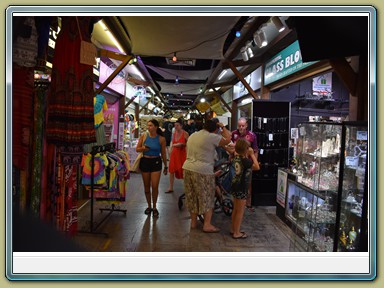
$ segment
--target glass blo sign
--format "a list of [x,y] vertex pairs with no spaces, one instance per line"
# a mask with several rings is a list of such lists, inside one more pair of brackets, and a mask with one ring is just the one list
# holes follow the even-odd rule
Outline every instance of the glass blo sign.
[[296,41],[280,52],[265,64],[264,85],[267,85],[273,82],[283,78],[304,68],[317,62],[317,61],[308,62],[304,63],[302,60],[301,53],[298,41]]

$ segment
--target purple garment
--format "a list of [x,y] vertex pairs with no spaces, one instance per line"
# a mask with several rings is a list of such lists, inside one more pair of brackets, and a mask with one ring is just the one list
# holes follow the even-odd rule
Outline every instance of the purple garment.
[[236,143],[237,140],[241,138],[242,138],[248,141],[253,149],[255,153],[258,153],[257,139],[255,134],[252,132],[248,130],[246,131],[245,135],[240,135],[239,131],[238,130],[234,130],[233,132],[232,130],[232,135],[231,139],[233,143]]

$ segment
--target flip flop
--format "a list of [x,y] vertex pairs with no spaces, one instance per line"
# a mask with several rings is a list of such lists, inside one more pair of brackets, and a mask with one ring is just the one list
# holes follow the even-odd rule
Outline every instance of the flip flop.
[[216,227],[210,230],[203,230],[204,233],[216,233],[220,232],[220,229]]
[[165,191],[165,193],[173,193],[175,191],[171,190],[167,190],[169,191]]
[[236,236],[232,236],[233,239],[246,239],[248,237],[246,233],[244,232],[242,232],[241,236],[235,237]]
[[[233,232],[230,232],[228,233],[232,236],[234,233]],[[240,231],[240,233],[245,233],[245,231]]]

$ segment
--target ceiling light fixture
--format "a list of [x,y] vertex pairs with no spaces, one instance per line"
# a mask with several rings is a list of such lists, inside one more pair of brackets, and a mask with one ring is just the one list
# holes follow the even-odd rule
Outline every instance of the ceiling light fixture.
[[131,65],[137,63],[137,59],[135,55],[131,60],[129,60],[128,64]]
[[253,35],[253,38],[254,42],[257,46],[257,47],[261,48],[262,46],[262,44],[259,33],[258,32],[257,30]]
[[261,42],[261,47],[264,47],[268,45],[268,43],[265,32],[262,30],[260,30],[259,34]]
[[246,45],[247,48],[246,49],[247,53],[249,57],[250,58],[254,57],[253,51],[252,48],[252,42],[250,41],[248,41]]
[[249,60],[249,59],[246,49],[248,48],[246,47],[242,47],[240,51],[242,56],[243,61],[245,61],[245,62]]
[[206,102],[206,99],[205,98],[201,98],[200,101],[202,103]]
[[227,70],[223,70],[218,77],[218,80],[222,80],[220,79],[224,77],[224,76],[227,72]]
[[98,23],[100,24],[102,28],[109,37],[113,43],[114,43],[117,48],[121,53],[126,54],[126,53],[123,48],[122,48],[120,44],[113,35],[109,29],[105,24],[103,20],[100,20]]
[[177,75],[175,79],[175,84],[178,85],[179,83],[179,79]]
[[177,60],[176,52],[174,52],[174,54],[172,58],[172,61],[176,62]]
[[285,29],[285,27],[281,20],[278,16],[273,16],[271,19],[273,24],[275,25],[276,29],[280,32],[284,31]]

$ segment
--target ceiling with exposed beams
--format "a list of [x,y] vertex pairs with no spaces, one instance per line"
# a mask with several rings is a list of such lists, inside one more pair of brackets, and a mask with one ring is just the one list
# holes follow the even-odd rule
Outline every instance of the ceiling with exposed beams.
[[[227,72],[220,80],[211,78],[214,72],[221,69],[220,65],[225,59],[227,54],[240,39],[235,37],[237,31],[245,33],[250,23],[258,17],[232,16],[119,16],[117,17],[109,17],[106,22],[113,23],[120,35],[118,41],[123,42],[125,38],[128,42],[129,53],[136,55],[139,60],[138,67],[145,68],[155,91],[161,95],[166,107],[169,111],[181,110],[186,111],[194,107],[198,98],[208,91],[207,83],[218,86],[222,83],[228,83],[234,79],[239,81],[234,73],[227,66]],[[107,49],[114,50],[113,44],[103,37],[101,28],[96,25],[94,31],[94,37]],[[267,23],[263,23],[270,39],[274,39],[279,32]],[[229,60],[242,62],[239,51]],[[241,71],[249,67],[249,63],[240,63],[237,69]],[[266,49],[252,48],[256,56],[261,54]],[[253,63],[254,67],[259,67],[260,63]],[[176,61],[172,60],[173,56],[177,57]],[[122,33],[126,37],[121,37]]]

